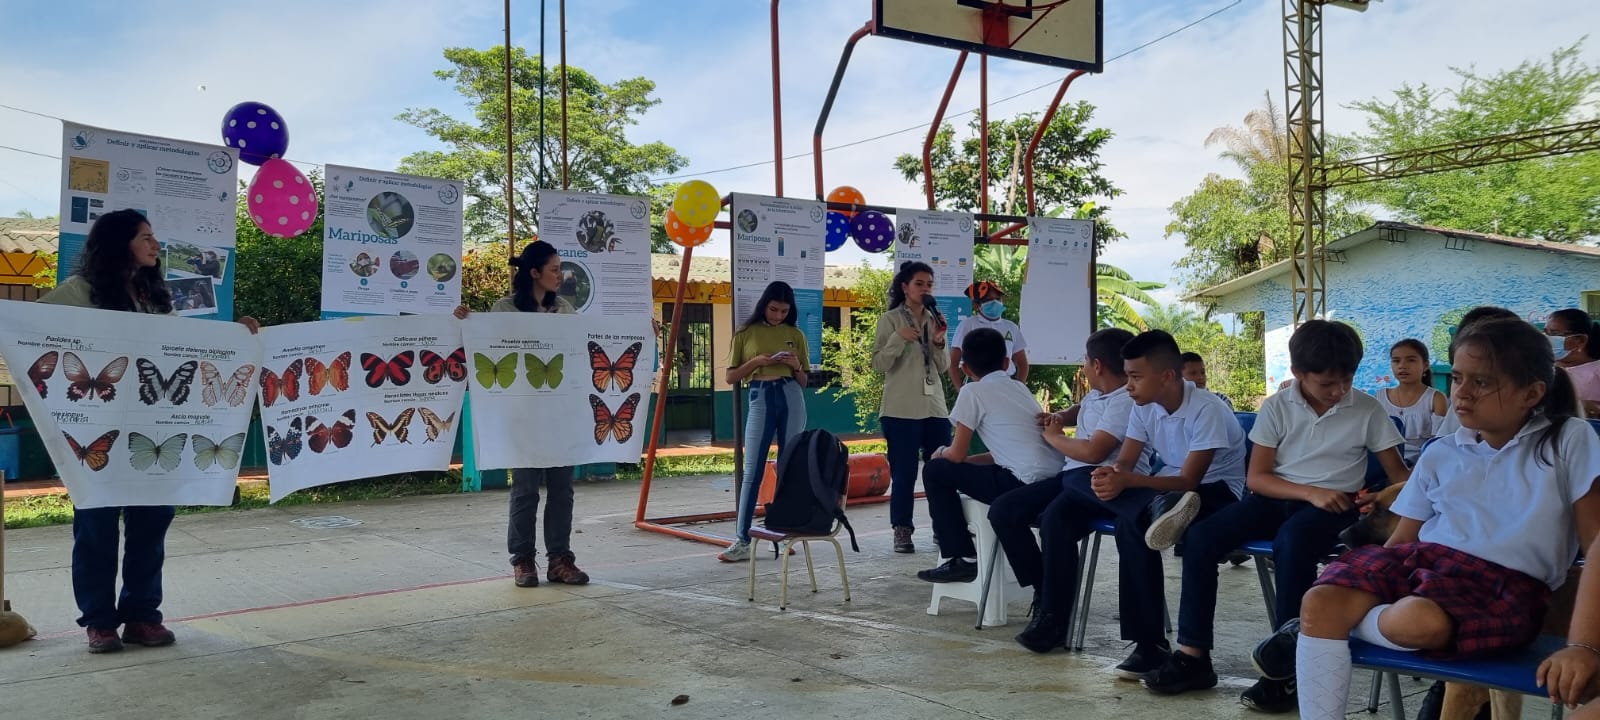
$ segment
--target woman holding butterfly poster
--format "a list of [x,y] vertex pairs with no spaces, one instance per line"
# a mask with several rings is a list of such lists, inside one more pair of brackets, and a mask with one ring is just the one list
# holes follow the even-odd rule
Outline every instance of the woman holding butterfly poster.
[[[153,647],[173,644],[176,636],[162,624],[161,601],[165,535],[176,513],[173,506],[127,506],[74,510],[72,576],[75,599],[82,615],[76,622],[86,629],[90,653],[116,652],[126,643]],[[161,261],[161,247],[143,213],[127,208],[99,216],[87,235],[76,272],[38,302],[117,311],[175,315],[173,297],[165,281]],[[120,523],[126,524],[126,546],[122,563],[123,587],[119,597],[116,588]],[[237,320],[255,332],[260,326],[252,317]],[[115,378],[95,378],[115,382],[127,368],[124,361]],[[84,453],[107,452],[91,445]]]
[[797,327],[797,310],[794,292],[788,283],[776,280],[767,286],[750,316],[731,339],[726,378],[730,385],[748,379],[750,384],[743,453],[745,465],[741,482],[735,541],[717,557],[724,562],[745,562],[752,551],[749,533],[769,448],[776,439],[780,455],[788,440],[805,430],[807,421],[802,390],[806,385],[809,354],[804,334]]
[[872,361],[873,368],[884,374],[879,420],[885,438],[891,478],[890,517],[893,530],[893,550],[898,553],[912,553],[914,497],[919,451],[923,460],[930,459],[934,451],[950,442],[950,427],[942,377],[949,367],[949,353],[945,351],[947,326],[945,320],[932,303],[933,275],[931,267],[919,261],[903,263],[891,283],[889,308],[878,318]]
[[[539,485],[544,483],[547,493],[544,534],[548,563],[547,580],[554,583],[581,585],[589,581],[588,575],[578,568],[570,544],[574,503],[574,466],[545,468],[518,468],[511,471],[512,488],[509,507],[508,548],[514,570],[514,582],[519,587],[536,587],[539,583],[536,544],[537,519],[540,502]],[[521,254],[509,262],[515,269],[512,281],[512,295],[497,300],[490,312],[540,312],[573,314],[577,310],[558,293],[563,281],[560,258],[554,245],[537,240],[527,244]],[[457,318],[464,319],[471,313],[463,304],[454,311]]]

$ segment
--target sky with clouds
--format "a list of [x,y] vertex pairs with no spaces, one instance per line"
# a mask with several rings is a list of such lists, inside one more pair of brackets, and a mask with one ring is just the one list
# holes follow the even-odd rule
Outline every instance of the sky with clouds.
[[[447,84],[435,78],[445,47],[499,45],[503,24],[499,2],[438,3],[415,0],[276,0],[270,3],[219,3],[197,0],[0,1],[0,103],[97,126],[216,143],[225,109],[245,99],[266,102],[284,114],[292,133],[290,156],[299,161],[389,169],[411,151],[437,147],[427,135],[393,118],[408,107],[438,107],[462,116],[468,110]],[[1144,279],[1168,281],[1183,244],[1163,236],[1169,207],[1210,172],[1231,172],[1202,141],[1212,128],[1237,123],[1269,93],[1281,106],[1283,77],[1279,0],[1106,0],[1104,54],[1112,59],[1216,11],[1211,19],[1107,64],[1103,75],[1081,78],[1068,95],[1097,105],[1096,123],[1116,133],[1104,152],[1105,174],[1127,193],[1111,203],[1113,221],[1130,236],[1112,246],[1104,259]],[[768,3],[761,0],[574,0],[568,3],[568,61],[608,81],[641,75],[656,81],[661,103],[629,132],[635,141],[667,141],[691,160],[683,177],[703,177],[725,192],[773,193]],[[1326,112],[1330,131],[1354,130],[1359,118],[1346,104],[1389,92],[1404,82],[1453,84],[1450,66],[1493,70],[1540,57],[1600,26],[1600,4],[1589,0],[1541,0],[1509,6],[1493,0],[1387,0],[1362,13],[1331,9],[1325,14]],[[891,164],[899,153],[917,152],[956,56],[954,51],[870,36],[858,44],[823,141],[828,148],[907,129],[912,130],[824,153],[826,186],[854,184],[875,204],[916,207],[922,203],[920,188],[901,179]],[[843,42],[870,17],[871,0],[789,0],[780,7],[785,155],[805,152]],[[0,212],[57,213],[60,160],[0,148]],[[990,63],[990,99],[1020,96],[991,106],[993,118],[1043,110],[1064,70],[997,59]],[[60,122],[0,107],[0,145],[43,155],[60,155]],[[535,52],[539,41],[538,0],[513,0],[512,41]],[[951,105],[952,120],[963,126],[979,98],[976,62],[970,63]],[[814,182],[808,155],[784,163],[786,194],[809,197]],[[557,53],[556,0],[548,0],[547,52]],[[851,246],[830,261],[851,264],[868,257]],[[728,242],[721,233],[705,250],[725,257]],[[1600,41],[1585,47],[1589,62],[1600,62]]]

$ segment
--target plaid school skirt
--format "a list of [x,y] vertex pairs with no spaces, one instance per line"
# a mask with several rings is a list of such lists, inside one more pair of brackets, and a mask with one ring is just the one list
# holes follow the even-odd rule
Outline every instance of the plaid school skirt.
[[1538,636],[1552,593],[1545,583],[1530,576],[1461,551],[1438,544],[1419,542],[1392,547],[1366,546],[1349,551],[1327,567],[1314,584],[1353,588],[1377,595],[1381,604],[1394,603],[1406,596],[1422,597],[1437,603],[1455,622],[1454,648],[1423,653],[1432,658],[1468,658],[1526,646]]

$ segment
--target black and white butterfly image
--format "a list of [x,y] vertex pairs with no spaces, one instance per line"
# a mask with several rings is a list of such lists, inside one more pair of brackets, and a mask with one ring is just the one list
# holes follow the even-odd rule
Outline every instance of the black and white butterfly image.
[[286,461],[292,461],[299,455],[303,446],[303,418],[296,417],[290,420],[280,433],[279,429],[270,425],[266,426],[268,453],[270,462],[274,465],[281,465]]
[[164,400],[175,406],[186,403],[199,366],[198,361],[190,360],[181,364],[167,376],[163,376],[159,368],[150,360],[140,357],[136,361],[139,383],[138,393],[140,401],[147,405],[155,405]]

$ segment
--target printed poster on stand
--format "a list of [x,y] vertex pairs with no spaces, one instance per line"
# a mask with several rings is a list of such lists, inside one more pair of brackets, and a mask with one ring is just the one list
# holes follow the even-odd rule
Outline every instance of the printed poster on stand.
[[245,326],[186,318],[5,301],[0,302],[0,355],[16,375],[20,394],[54,465],[77,508],[137,505],[231,505],[251,414],[260,344]]
[[468,372],[457,322],[450,316],[369,316],[276,326],[262,329],[263,361],[260,376],[260,408],[267,458],[272,503],[300,489],[363,478],[414,471],[443,471],[449,469]]
[[651,256],[650,201],[640,197],[546,190],[539,190],[539,238],[558,248],[564,281],[558,292],[581,314],[598,314],[612,316],[650,316],[654,313],[651,274]]
[[364,315],[447,315],[460,303],[463,230],[463,194],[458,183],[447,180],[341,166],[328,165],[325,178],[323,271],[321,305],[324,318]]
[[1031,365],[1080,365],[1084,362],[1085,343],[1092,330],[1092,320],[1095,311],[1093,282],[1094,246],[1094,222],[1089,220],[1030,217],[1028,254],[1021,303],[1021,330],[1028,339],[1028,358]]
[[813,369],[821,366],[826,234],[824,203],[816,201],[733,193],[730,206],[733,226],[732,266],[735,324],[741,324],[752,315],[761,296],[770,282],[783,281],[792,287],[796,300],[797,323],[806,338]]
[[540,313],[475,313],[462,323],[462,337],[472,364],[471,407],[476,459],[480,468],[557,467],[616,462],[637,463],[641,456],[654,377],[649,360],[656,355],[656,339],[648,316],[614,317]]
[[121,132],[64,122],[57,278],[62,281],[74,273],[90,227],[104,213],[131,208],[145,215],[162,247],[162,265],[178,314],[198,318],[232,320],[233,313],[238,177],[238,152],[231,148]]
[[948,323],[948,341],[953,341],[954,333],[961,320],[972,314],[971,301],[963,293],[973,281],[974,247],[974,221],[971,214],[964,213],[906,209],[896,209],[895,270],[904,262],[918,261],[928,264],[933,270],[934,287],[933,292],[939,309]]

